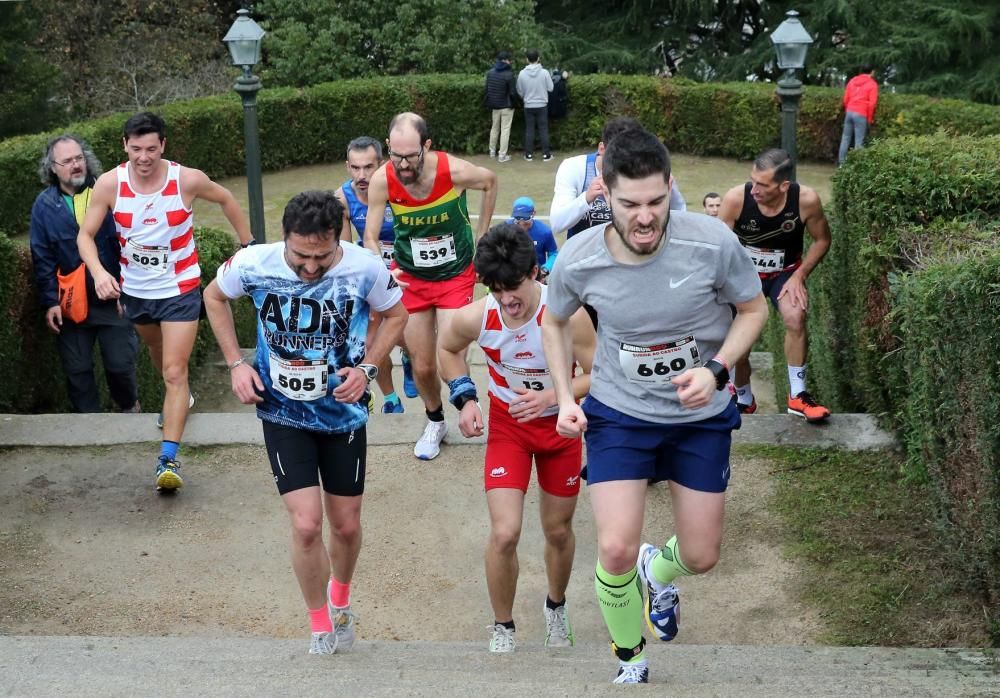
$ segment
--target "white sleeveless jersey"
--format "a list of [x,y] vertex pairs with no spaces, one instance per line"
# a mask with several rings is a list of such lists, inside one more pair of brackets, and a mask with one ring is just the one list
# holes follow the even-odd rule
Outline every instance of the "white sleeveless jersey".
[[[485,354],[490,384],[490,394],[508,406],[519,396],[513,388],[533,390],[551,389],[553,385],[542,347],[541,323],[546,304],[547,288],[541,284],[541,294],[538,308],[533,318],[517,329],[508,328],[504,322],[500,305],[492,294],[486,296],[486,305],[478,342]],[[558,405],[546,409],[541,416],[558,414]]]
[[199,286],[200,270],[193,232],[193,210],[185,207],[180,188],[180,165],[169,161],[166,181],[160,190],[151,194],[140,194],[131,186],[129,163],[123,163],[116,169],[118,188],[113,214],[121,248],[121,284],[123,292],[139,298],[160,299],[178,296]]

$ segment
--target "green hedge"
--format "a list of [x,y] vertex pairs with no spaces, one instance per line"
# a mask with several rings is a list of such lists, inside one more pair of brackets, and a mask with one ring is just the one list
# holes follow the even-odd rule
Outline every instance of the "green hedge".
[[[341,160],[347,141],[361,133],[383,138],[392,115],[410,109],[427,117],[437,146],[455,152],[486,152],[490,119],[482,103],[483,77],[464,75],[429,75],[344,81],[301,89],[285,88],[261,90],[258,105],[263,169],[278,170],[291,166]],[[676,152],[749,158],[780,141],[779,107],[772,84],[696,83],[645,76],[589,75],[569,79],[570,109],[567,118],[551,123],[551,142],[555,149],[579,148],[597,143],[605,120],[614,115],[633,115],[664,138]],[[242,109],[235,92],[224,95],[171,104],[158,109],[168,122],[168,156],[217,177],[244,173]],[[951,100],[938,100],[920,96],[887,94],[879,102],[873,137],[936,133],[983,135],[1000,133],[1000,108]],[[0,228],[15,234],[27,230],[30,207],[39,187],[34,171],[49,134],[39,134],[0,141]],[[807,86],[799,121],[798,146],[801,159],[833,160],[841,132],[841,90]],[[127,115],[122,114],[67,127],[87,139],[107,168],[122,160],[121,127]],[[517,110],[511,139],[515,149],[521,145],[521,110]]]
[[[69,406],[65,390],[65,380],[54,337],[45,325],[43,308],[39,308],[29,252],[26,248],[0,235],[0,307],[4,308],[4,322],[0,323],[0,412],[30,413],[67,411]],[[231,233],[203,227],[195,230],[204,287],[213,277],[218,266],[233,253],[236,243]],[[148,352],[142,347],[137,369],[140,399],[146,411],[157,411],[163,397],[162,379],[149,361]],[[256,345],[254,309],[249,299],[241,299],[233,305],[241,346]],[[202,320],[190,364],[192,370],[216,353],[216,344],[207,320]],[[112,407],[102,378],[99,382],[105,405]],[[95,349],[95,362],[102,373],[100,352]]]
[[942,136],[889,139],[852,155],[834,178],[831,252],[813,275],[811,286],[818,313],[811,314],[810,331],[813,347],[810,353],[811,374],[816,380],[818,393],[837,410],[865,411],[884,416],[892,426],[899,426],[908,383],[899,351],[903,343],[891,320],[893,284],[900,274],[918,267],[922,260],[937,253],[956,255],[997,244],[996,236],[982,232],[983,221],[1000,219],[1000,137],[951,137]]
[[[994,254],[986,257],[936,263],[921,272],[902,277],[895,287],[894,314],[898,330],[905,339],[901,359],[905,366],[908,392],[901,418],[911,470],[925,471],[935,486],[943,521],[949,522],[951,545],[942,545],[942,563],[966,569],[969,588],[987,599],[988,614],[992,614],[995,635],[1000,642],[1000,360],[996,351],[1000,343],[1000,244]],[[1000,224],[990,232],[1000,235]]]

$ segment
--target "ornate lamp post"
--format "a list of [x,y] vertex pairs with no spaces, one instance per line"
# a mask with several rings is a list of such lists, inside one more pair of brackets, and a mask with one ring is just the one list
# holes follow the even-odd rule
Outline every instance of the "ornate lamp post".
[[243,74],[237,79],[234,89],[241,97],[244,110],[244,126],[246,165],[251,232],[256,243],[265,243],[262,185],[262,173],[258,132],[257,103],[257,93],[262,87],[261,80],[250,71],[261,59],[261,45],[265,32],[249,15],[249,10],[243,8],[238,11],[236,19],[223,39],[231,55],[233,64],[243,70]]
[[[796,78],[795,71],[804,67],[807,51],[813,40],[798,19],[799,13],[793,10],[786,13],[786,18],[771,35],[771,40],[774,45],[778,67],[785,72],[778,81],[776,92],[781,102],[782,120],[782,131],[781,140],[782,148],[792,156],[793,163],[797,162],[796,122],[802,92],[802,82]],[[792,181],[796,179],[795,168],[793,164]]]

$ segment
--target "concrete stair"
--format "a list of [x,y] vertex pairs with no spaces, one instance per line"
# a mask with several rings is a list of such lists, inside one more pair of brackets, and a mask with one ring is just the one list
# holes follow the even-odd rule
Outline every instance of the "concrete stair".
[[0,637],[0,689],[6,695],[130,696],[135,695],[179,696],[312,695],[363,696],[595,696],[633,689],[645,695],[773,697],[786,696],[997,696],[1000,686],[997,666],[977,650],[666,645],[648,645],[652,682],[646,687],[618,689],[610,684],[617,664],[606,645],[593,644],[555,650],[525,643],[510,655],[490,656],[484,643],[360,642],[350,651],[330,657],[307,656],[305,640],[273,640],[234,638],[128,637],[16,637]]

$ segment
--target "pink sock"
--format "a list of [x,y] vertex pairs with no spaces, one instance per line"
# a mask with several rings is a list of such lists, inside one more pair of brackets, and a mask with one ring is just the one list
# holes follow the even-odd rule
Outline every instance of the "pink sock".
[[328,594],[331,604],[337,608],[347,608],[350,604],[350,582],[345,584],[338,581],[331,576],[328,588]]
[[326,605],[318,609],[308,609],[308,613],[312,632],[315,633],[332,632],[332,625]]

